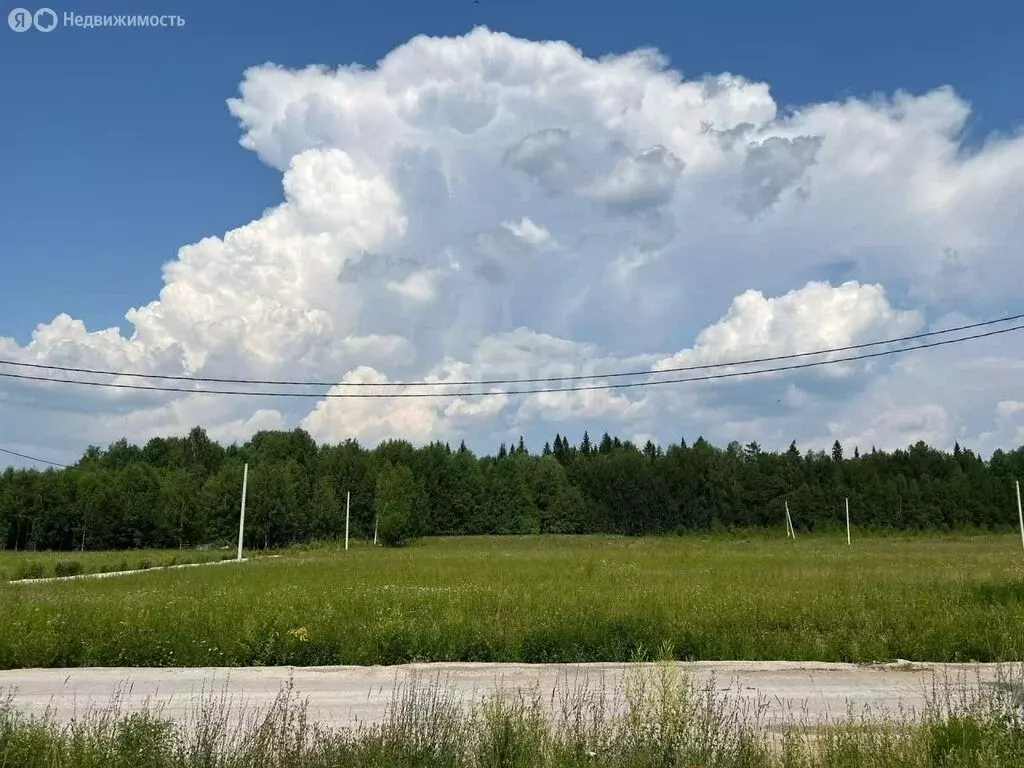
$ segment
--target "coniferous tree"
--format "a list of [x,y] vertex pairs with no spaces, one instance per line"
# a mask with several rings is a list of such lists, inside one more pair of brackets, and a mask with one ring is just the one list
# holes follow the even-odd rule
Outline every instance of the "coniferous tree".
[[[457,452],[442,441],[419,447],[403,440],[388,440],[369,450],[350,440],[338,445],[318,445],[302,430],[257,433],[245,444],[222,448],[200,428],[183,437],[153,438],[140,448],[120,439],[104,449],[92,445],[70,469],[38,471],[8,468],[0,472],[0,546],[10,549],[103,549],[133,547],[190,547],[205,544],[235,544],[243,464],[250,463],[245,547],[276,547],[314,538],[338,538],[344,534],[343,500],[350,494],[352,535],[371,537],[377,507],[389,498],[408,498],[409,517],[398,516],[402,540],[421,535],[454,535],[480,533],[593,532],[637,534],[728,527],[778,526],[783,502],[788,499],[800,530],[842,525],[843,497],[855,499],[862,524],[899,530],[1008,529],[1017,522],[1011,513],[1013,480],[1024,475],[1024,448],[995,451],[988,460],[956,442],[947,453],[920,442],[902,450],[861,452],[855,445],[852,460],[845,460],[839,440],[827,451],[800,452],[794,441],[781,453],[765,449],[754,439],[717,448],[700,436],[690,447],[682,440],[665,451],[651,439],[640,447],[604,433],[596,450],[585,432],[577,450],[559,433],[539,456],[530,455],[522,436],[511,450],[503,444],[494,456],[476,457],[461,440]],[[390,490],[397,470],[404,495]]]
[[843,449],[841,444],[839,440],[836,440],[833,445],[832,450],[832,461],[837,464],[841,464],[843,460]]
[[556,435],[555,439],[554,454],[555,458],[565,467],[569,462],[571,457],[567,439],[557,434]]

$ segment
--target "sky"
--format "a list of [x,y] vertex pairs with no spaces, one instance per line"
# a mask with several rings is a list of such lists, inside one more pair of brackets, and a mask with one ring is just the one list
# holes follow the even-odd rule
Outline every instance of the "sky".
[[[862,343],[1024,312],[1021,203],[1024,198],[1024,100],[1019,99],[1024,9],[1019,3],[808,3],[531,2],[382,0],[372,4],[103,1],[51,7],[59,15],[176,14],[183,27],[0,31],[0,71],[16,73],[6,92],[0,134],[0,360],[172,376],[317,380],[331,383],[518,378],[600,374],[707,364]],[[1018,333],[867,362],[744,379],[520,396],[376,399],[235,397],[113,390],[0,378],[0,447],[53,461],[73,461],[87,445],[183,432],[198,423],[223,442],[244,440],[257,429],[304,427],[320,440],[461,440],[484,452],[523,433],[535,449],[559,431],[577,440],[584,429],[667,443],[683,437],[826,448],[835,438],[862,447],[901,447],[920,439],[948,449],[956,439],[984,453],[1024,443],[1024,358]],[[27,463],[4,453],[0,465]]]

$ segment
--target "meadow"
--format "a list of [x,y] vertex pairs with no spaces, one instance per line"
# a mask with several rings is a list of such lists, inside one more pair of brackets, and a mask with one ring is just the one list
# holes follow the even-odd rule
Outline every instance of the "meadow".
[[64,552],[46,551],[0,551],[0,581],[60,577],[76,575],[146,569],[192,563],[205,563],[235,557],[235,551],[216,549],[140,549],[136,550]]
[[100,666],[193,666],[391,664],[415,661],[567,662],[672,659],[686,660],[1003,661],[1024,659],[1024,561],[1019,538],[1009,535],[889,537],[857,535],[851,548],[841,535],[804,535],[792,542],[775,533],[728,537],[515,537],[428,539],[409,547],[388,550],[357,542],[348,553],[336,545],[292,548],[279,557],[223,566],[152,572],[107,579],[20,585],[0,584],[0,666],[4,668]]

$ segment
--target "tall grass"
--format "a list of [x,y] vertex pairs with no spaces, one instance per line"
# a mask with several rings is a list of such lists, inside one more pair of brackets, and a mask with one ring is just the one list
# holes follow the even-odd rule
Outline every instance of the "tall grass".
[[135,570],[191,563],[202,563],[218,561],[225,556],[235,557],[234,551],[215,549],[175,549],[171,550],[129,550],[94,552],[19,551],[0,551],[0,581],[8,581],[66,576],[72,575]]
[[337,548],[308,548],[277,559],[262,559],[237,567],[164,571],[120,578],[0,587],[0,668],[99,666],[200,666],[390,664],[418,661],[585,662],[641,659],[871,661],[1010,661],[1024,658],[1024,559],[1013,536],[864,538],[847,548],[844,537],[801,536],[800,540],[576,537],[448,539],[394,551],[362,545],[346,552]]
[[636,672],[616,699],[622,704],[610,709],[603,691],[563,686],[546,696],[539,692],[500,693],[467,703],[440,684],[411,684],[397,691],[381,723],[330,728],[310,721],[305,703],[287,686],[270,708],[233,717],[228,702],[213,700],[191,719],[175,724],[152,709],[123,715],[115,705],[66,723],[49,715],[33,720],[17,714],[14,698],[0,705],[0,765],[24,768],[174,768],[341,768],[347,766],[397,766],[480,768],[604,766],[611,767],[671,766],[717,768],[926,768],[1019,768],[1024,751],[1024,726],[1011,698],[994,689],[978,692],[950,707],[938,697],[922,714],[890,722],[851,717],[819,727],[797,721],[776,727],[763,719],[763,708],[741,709],[728,695],[717,692],[713,681],[700,688],[665,666],[654,672]]

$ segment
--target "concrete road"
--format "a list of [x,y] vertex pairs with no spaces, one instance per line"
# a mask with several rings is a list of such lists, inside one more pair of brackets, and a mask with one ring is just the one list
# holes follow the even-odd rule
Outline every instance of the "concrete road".
[[[585,686],[592,692],[603,690],[607,707],[621,705],[620,684],[627,670],[649,670],[652,665],[610,664],[413,664],[390,667],[130,668],[53,669],[0,671],[0,700],[13,693],[13,707],[27,714],[40,715],[47,711],[63,721],[94,708],[104,709],[116,698],[123,713],[156,706],[164,716],[186,723],[195,717],[204,698],[224,697],[231,702],[235,718],[268,707],[291,678],[294,694],[307,702],[310,720],[335,727],[382,722],[390,700],[400,686],[438,682],[452,690],[464,703],[494,693],[496,686],[507,692],[517,689],[540,692],[546,706],[558,708],[557,691]],[[900,711],[923,709],[934,684],[968,694],[1003,681],[1015,681],[1018,693],[1024,674],[1024,664],[998,665],[907,664],[863,665],[795,662],[681,662],[674,665],[702,687],[710,681],[721,693],[749,710],[762,706],[761,722],[767,724],[795,720],[814,724],[843,717],[849,710],[875,717],[899,716]]]

